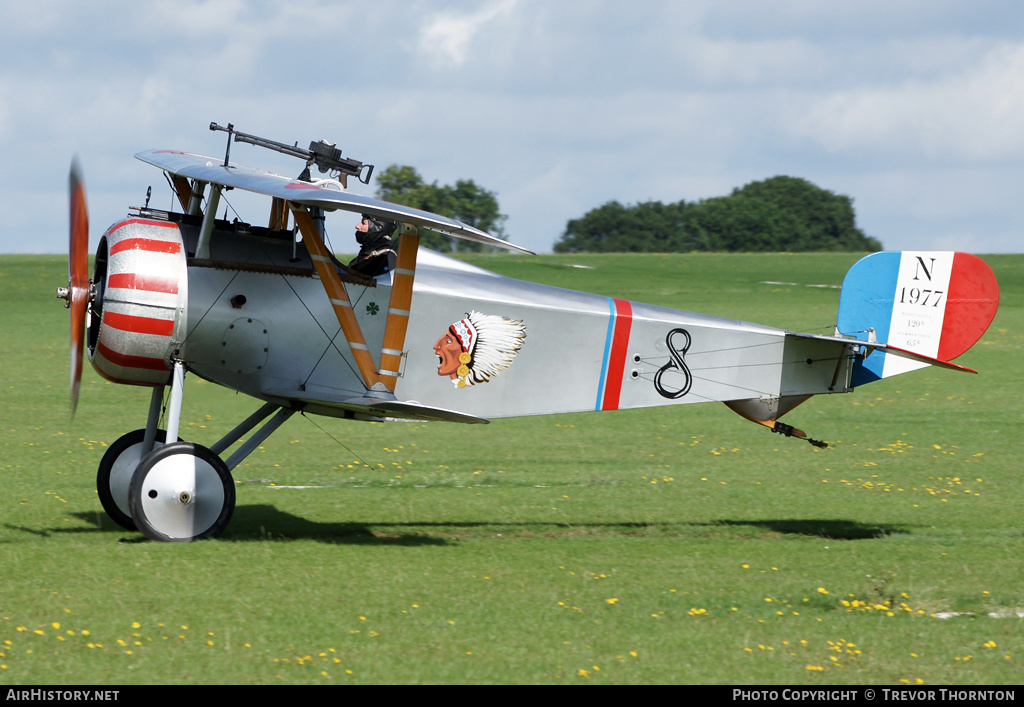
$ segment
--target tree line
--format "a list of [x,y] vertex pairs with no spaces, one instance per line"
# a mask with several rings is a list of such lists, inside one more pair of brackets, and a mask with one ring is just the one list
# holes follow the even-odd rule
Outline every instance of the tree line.
[[703,251],[724,252],[881,251],[880,241],[866,235],[857,227],[851,198],[819,188],[805,179],[777,176],[734,189],[730,195],[691,202],[681,201],[668,204],[654,201],[627,206],[611,201],[568,223],[564,233],[554,247],[555,252],[680,252]]
[[[507,217],[500,213],[496,194],[480,187],[471,180],[459,180],[453,185],[440,185],[426,182],[412,166],[392,164],[378,176],[376,196],[381,199],[456,219],[499,238],[505,239],[504,224]],[[476,242],[458,239],[428,229],[420,228],[421,245],[441,252],[468,251],[478,251],[487,247]]]
[[[734,189],[730,195],[689,202],[682,200],[669,204],[653,201],[628,206],[612,200],[569,222],[553,249],[559,253],[598,252],[736,252],[881,251],[881,243],[856,226],[852,199],[821,188],[804,179],[780,175]],[[504,239],[504,222],[507,217],[500,213],[496,194],[478,186],[471,180],[459,180],[453,185],[427,184],[413,167],[390,165],[378,178],[377,197],[454,218]],[[484,246],[424,230],[421,243],[440,251],[479,250]]]

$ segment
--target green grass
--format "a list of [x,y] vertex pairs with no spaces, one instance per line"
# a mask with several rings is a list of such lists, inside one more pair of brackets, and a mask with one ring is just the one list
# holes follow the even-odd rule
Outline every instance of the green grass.
[[[1001,282],[1002,306],[990,333],[959,361],[982,372],[977,376],[927,369],[803,405],[785,420],[834,445],[826,450],[772,435],[718,405],[502,420],[487,426],[357,423],[295,416],[233,473],[238,484],[236,515],[221,540],[186,545],[151,543],[105,518],[94,489],[96,468],[107,443],[144,424],[149,389],[110,385],[86,368],[78,417],[68,422],[66,313],[52,295],[67,267],[60,257],[4,256],[0,261],[0,470],[5,481],[0,532],[0,683],[576,683],[1019,684],[1024,664],[1024,563],[1021,368],[1024,256],[988,257]],[[803,285],[838,285],[855,254],[473,257],[468,260],[514,277],[795,329],[831,331],[839,290]],[[187,382],[181,436],[208,446],[258,406],[256,402],[193,377]]]

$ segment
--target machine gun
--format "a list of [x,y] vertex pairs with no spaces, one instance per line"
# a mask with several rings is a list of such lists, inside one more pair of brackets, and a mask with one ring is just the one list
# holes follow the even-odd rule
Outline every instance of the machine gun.
[[339,178],[343,185],[347,187],[347,176],[354,176],[361,183],[368,184],[373,172],[374,166],[353,159],[341,157],[341,150],[334,144],[325,141],[311,142],[308,150],[298,147],[297,141],[293,146],[233,130],[233,123],[225,128],[212,121],[209,130],[227,132],[229,136],[225,156],[224,167],[228,166],[232,134],[235,142],[242,142],[269,149],[306,160],[306,167],[297,179],[310,182],[310,167],[315,165],[321,173],[331,173]]

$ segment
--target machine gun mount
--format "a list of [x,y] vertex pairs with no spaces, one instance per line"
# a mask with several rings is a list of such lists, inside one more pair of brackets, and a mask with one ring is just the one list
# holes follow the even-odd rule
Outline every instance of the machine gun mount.
[[310,182],[310,167],[315,165],[322,174],[331,173],[331,176],[337,178],[347,187],[347,176],[354,176],[361,183],[368,184],[375,165],[365,164],[357,160],[341,157],[341,151],[336,145],[322,140],[310,143],[309,149],[300,148],[297,143],[289,145],[253,135],[236,131],[230,122],[226,128],[211,121],[210,130],[227,132],[229,136],[225,156],[224,167],[228,166],[232,134],[235,142],[242,142],[269,149],[306,160],[306,167],[297,179]]

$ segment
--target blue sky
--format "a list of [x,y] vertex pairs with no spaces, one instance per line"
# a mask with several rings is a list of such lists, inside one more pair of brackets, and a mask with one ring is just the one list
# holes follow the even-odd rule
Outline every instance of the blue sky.
[[[170,207],[170,194],[160,173],[132,157],[154,147],[222,155],[225,135],[207,130],[211,120],[287,143],[327,139],[351,157],[383,167],[393,163],[413,165],[426,180],[446,184],[464,178],[497,193],[510,240],[539,252],[549,251],[569,221],[606,202],[698,200],[779,174],[798,176],[853,199],[860,227],[889,249],[958,249],[981,253],[1021,252],[1024,229],[1024,2],[915,0],[836,3],[805,0],[659,0],[309,1],[16,2],[0,0],[0,252],[66,252],[66,175],[72,154],[78,154],[87,176],[93,249],[104,228],[144,201],[146,186],[153,185],[153,205]],[[302,163],[239,144],[231,150],[236,161],[295,176]],[[356,217],[334,214],[327,222],[336,249],[346,251]],[[266,217],[262,210],[241,215],[259,223]]]

